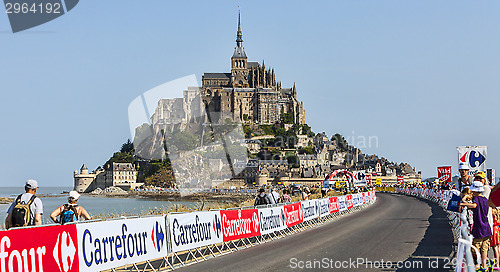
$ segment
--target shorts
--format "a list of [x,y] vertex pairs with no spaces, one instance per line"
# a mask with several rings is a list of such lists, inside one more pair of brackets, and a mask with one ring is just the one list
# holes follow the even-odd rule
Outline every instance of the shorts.
[[[490,247],[490,237],[484,237],[482,238],[474,238],[472,244],[478,249],[480,253],[487,253]],[[475,252],[475,250],[472,250],[472,252]]]

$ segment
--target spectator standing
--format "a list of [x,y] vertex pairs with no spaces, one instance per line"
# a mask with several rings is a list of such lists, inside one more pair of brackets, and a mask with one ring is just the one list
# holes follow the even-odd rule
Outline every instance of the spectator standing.
[[500,263],[500,230],[499,226],[500,222],[500,210],[495,208],[493,210],[492,208],[493,218],[493,227],[492,231],[493,235],[492,235],[490,240],[491,246],[493,249],[495,259],[494,262],[494,268],[498,268],[498,267]]
[[323,186],[321,189],[321,194],[323,199],[327,194],[328,190],[329,189]]
[[[489,208],[487,204],[487,199],[482,194],[484,191],[484,187],[481,181],[474,181],[470,187],[470,189],[473,193],[474,197],[472,203],[461,202],[460,205],[467,207],[473,210],[473,227],[471,232],[474,238],[473,240],[473,244],[479,251],[481,255],[481,264],[483,268],[487,267],[486,261],[487,259],[487,253],[489,249],[490,245],[490,236],[492,236],[492,232],[488,220],[487,216]],[[475,251],[473,249],[472,253],[475,255]]]
[[305,187],[302,193],[302,200],[308,200],[310,195],[310,192],[308,187]]
[[455,185],[455,188],[460,191],[462,191],[465,186],[469,186],[472,184],[473,178],[472,176],[469,176],[469,167],[466,163],[460,162],[459,166],[459,170],[460,176],[457,181]]
[[279,193],[277,193],[275,188],[273,187],[271,190],[271,191],[268,196],[268,198],[269,198],[271,202],[270,204],[277,204],[279,202],[280,198],[280,197]]
[[283,203],[292,202],[292,200],[289,194],[289,192],[286,188],[285,190],[284,188],[283,193],[280,198],[280,202]]
[[[490,198],[491,190],[492,190],[490,186],[485,173],[481,171],[478,171],[474,177],[475,182],[476,181],[481,181],[484,187],[484,191],[482,194],[485,198],[489,199]],[[487,214],[489,224],[491,229],[493,230],[493,217],[492,210],[490,207],[488,210],[488,216]]]
[[[54,223],[59,223],[63,224],[80,220],[81,219],[90,220],[91,218],[87,211],[83,207],[78,205],[77,202],[79,200],[80,194],[75,191],[70,191],[68,198],[68,204],[65,204],[57,208],[51,213],[50,217]],[[61,218],[57,219],[58,216],[61,216]]]
[[11,227],[19,227],[26,226],[41,225],[42,223],[43,206],[42,202],[39,198],[35,196],[37,191],[38,185],[37,181],[31,179],[26,181],[25,186],[25,192],[17,197],[11,205],[7,211],[8,215],[5,221],[5,225],[8,230]]
[[271,203],[268,196],[266,195],[265,190],[264,188],[260,188],[259,191],[259,193],[256,198],[254,204],[254,206],[261,205],[266,205]]

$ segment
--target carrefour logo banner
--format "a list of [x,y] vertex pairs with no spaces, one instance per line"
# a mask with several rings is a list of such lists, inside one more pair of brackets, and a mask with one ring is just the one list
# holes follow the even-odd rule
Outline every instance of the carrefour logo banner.
[[223,242],[257,236],[261,236],[260,228],[260,224],[257,209],[247,209],[245,210],[224,210],[220,211],[221,220],[223,236]]
[[318,208],[316,204],[316,200],[306,200],[301,202],[303,217],[303,221],[306,221],[311,220],[318,217],[319,216],[319,212]]
[[353,171],[353,175],[354,179],[353,181],[353,185],[357,187],[360,186],[365,186],[367,185],[366,176],[365,170],[360,170],[362,171]]
[[356,194],[352,195],[353,208],[354,207],[358,206],[360,205],[360,201],[359,194]]
[[302,206],[300,202],[295,202],[297,203],[288,204],[284,206],[285,218],[285,222],[287,226],[287,227],[291,227],[303,222],[303,219]]
[[0,272],[46,271],[55,272],[62,272],[79,271],[79,261],[77,251],[77,231],[75,225],[66,225],[64,226],[55,226],[13,230],[5,231],[0,231]]
[[347,210],[346,197],[347,196],[339,196],[338,199],[339,211],[343,211]]
[[170,233],[170,239],[173,253],[213,244],[219,243],[223,241],[222,234],[222,227],[220,219],[220,211],[207,211],[205,212],[197,212],[177,214],[169,214],[167,217]]
[[126,219],[102,222],[77,224],[78,249],[79,263],[80,271],[99,271],[162,257],[166,256],[167,252],[165,230],[165,219],[161,216],[156,217],[152,217],[133,219]]
[[458,163],[464,163],[468,165],[470,169],[469,171],[469,175],[473,175],[479,171],[487,172],[486,162],[487,154],[487,146],[461,146],[457,147],[458,155]]
[[330,213],[340,212],[339,211],[339,204],[338,197],[329,197]]
[[285,216],[284,207],[278,207],[258,209],[260,224],[260,229],[261,235],[268,234],[278,231],[286,229],[286,220]]
[[346,195],[346,203],[347,209],[349,209],[353,208],[353,195]]
[[317,204],[319,211],[319,215],[320,217],[324,217],[330,214],[330,203],[329,198],[323,198],[317,200]]

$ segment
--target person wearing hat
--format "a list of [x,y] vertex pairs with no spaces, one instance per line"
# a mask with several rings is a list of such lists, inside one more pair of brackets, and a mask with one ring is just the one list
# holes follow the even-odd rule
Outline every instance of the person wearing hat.
[[[472,203],[462,202],[459,205],[467,207],[473,211],[473,227],[471,233],[474,237],[473,241],[473,245],[478,249],[481,255],[481,264],[484,269],[487,265],[486,262],[487,258],[487,254],[490,246],[490,236],[492,236],[492,230],[489,223],[487,214],[490,208],[487,203],[488,199],[483,196],[484,188],[482,181],[475,180],[470,187],[474,197]],[[474,249],[471,253],[475,254]]]
[[[57,208],[51,213],[50,217],[54,223],[59,223],[63,224],[65,223],[77,221],[81,219],[90,220],[91,218],[87,211],[83,207],[78,205],[77,203],[79,199],[80,195],[77,191],[70,191],[68,198],[68,204],[65,204]],[[61,216],[60,220],[57,216]]]
[[474,181],[480,181],[482,182],[484,187],[484,191],[482,194],[487,198],[489,198],[491,192],[491,188],[493,187],[490,186],[486,176],[485,172],[480,171],[476,173],[474,177]]
[[469,176],[469,168],[468,164],[464,163],[465,162],[460,162],[459,165],[459,172],[460,176],[457,181],[455,185],[455,188],[460,191],[462,191],[464,187],[472,185],[473,179],[475,177]]
[[40,198],[35,196],[38,186],[37,180],[30,179],[25,182],[25,192],[17,197],[11,205],[7,211],[8,215],[5,221],[5,225],[7,229],[15,225],[17,227],[22,226],[26,226],[25,224],[21,225],[22,224],[13,221],[13,212],[16,205],[21,204],[26,204],[30,203],[29,208],[30,217],[29,218],[29,222],[27,222],[27,226],[38,225],[42,225],[43,204]]

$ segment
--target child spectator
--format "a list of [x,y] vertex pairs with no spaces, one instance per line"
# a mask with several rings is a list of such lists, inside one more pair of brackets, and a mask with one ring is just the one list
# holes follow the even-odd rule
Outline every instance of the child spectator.
[[[461,202],[470,203],[474,203],[472,202],[473,198],[473,194],[469,187],[467,187],[462,190],[461,195],[462,197]],[[461,206],[462,209],[461,212],[464,211],[466,212],[466,216],[469,228],[471,228],[473,223],[473,217],[472,210],[464,206],[463,207]]]
[[[487,199],[481,194],[484,190],[483,183],[480,181],[474,181],[470,187],[470,189],[473,193],[474,197],[473,199],[473,203],[461,202],[459,206],[464,206],[469,208],[473,210],[473,225],[471,233],[474,237],[473,241],[473,245],[478,249],[481,255],[481,264],[483,268],[487,267],[486,261],[487,259],[487,253],[489,249],[490,245],[490,236],[492,236],[492,232],[488,220],[487,216],[489,208],[487,204]],[[476,255],[475,250],[472,250],[473,255]]]

